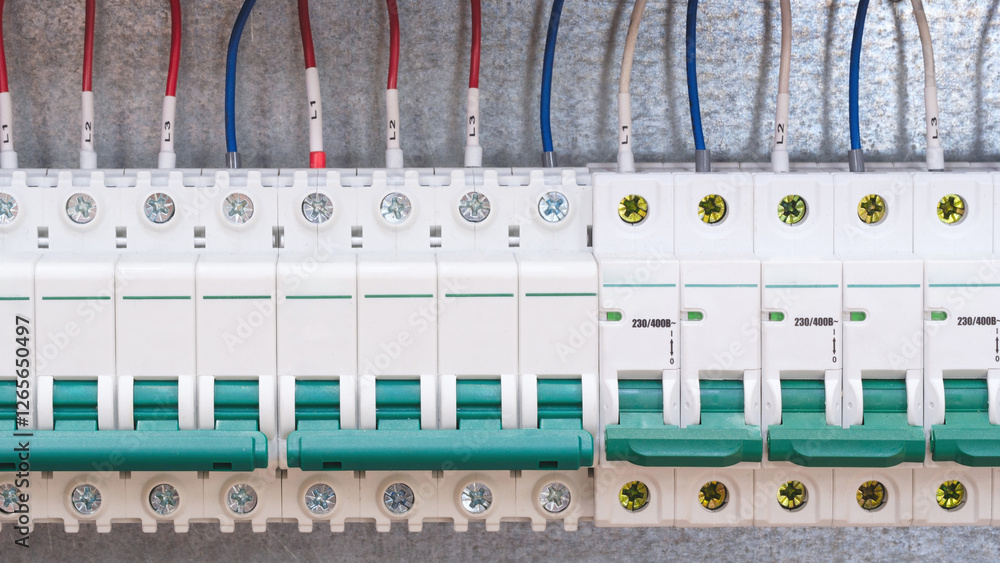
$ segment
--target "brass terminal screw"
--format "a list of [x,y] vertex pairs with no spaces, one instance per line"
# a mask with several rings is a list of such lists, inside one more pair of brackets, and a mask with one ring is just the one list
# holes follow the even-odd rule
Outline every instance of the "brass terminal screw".
[[883,198],[876,194],[870,194],[863,197],[858,204],[858,215],[862,222],[870,224],[879,223],[885,216],[887,211],[886,204]]
[[711,194],[704,197],[699,204],[698,214],[700,219],[704,222],[710,224],[714,224],[719,222],[726,216],[727,210],[727,205],[725,200],[720,196],[716,194]]
[[860,507],[868,512],[879,508],[884,505],[886,498],[886,491],[884,485],[878,481],[870,480],[862,484],[858,489],[856,495],[857,501]]
[[959,481],[955,480],[950,480],[942,483],[937,490],[936,495],[936,499],[939,506],[946,510],[952,510],[957,508],[963,504],[965,500],[966,492],[964,485]]
[[698,498],[700,504],[705,508],[711,511],[715,511],[720,509],[725,505],[728,500],[728,491],[725,485],[717,481],[712,481],[703,485],[699,491]]
[[642,481],[632,481],[625,484],[621,489],[619,495],[619,500],[621,504],[627,511],[636,512],[643,509],[648,505],[650,496],[648,488]]
[[785,483],[778,489],[777,498],[779,505],[783,508],[790,511],[798,508],[804,505],[807,500],[807,491],[803,483],[793,480]]
[[778,209],[778,219],[789,225],[793,225],[805,218],[807,207],[805,200],[798,195],[787,195],[779,202]]
[[634,224],[641,222],[648,215],[648,203],[643,196],[631,194],[624,197],[620,202],[618,208],[618,213],[621,219],[627,223]]
[[966,209],[965,201],[962,197],[954,194],[950,194],[945,196],[939,201],[936,212],[939,219],[946,224],[954,224],[961,220],[964,216]]

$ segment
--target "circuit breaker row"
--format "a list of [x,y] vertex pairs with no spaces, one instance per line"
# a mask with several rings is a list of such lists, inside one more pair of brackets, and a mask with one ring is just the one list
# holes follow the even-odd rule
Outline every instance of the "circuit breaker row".
[[[0,338],[0,425],[0,480],[1,522],[16,523],[25,504],[36,521],[93,522],[106,531],[113,521],[170,522],[181,531],[191,522],[214,521],[231,530],[235,522],[297,521],[306,530],[318,521],[340,530],[347,521],[408,522],[451,520],[461,530],[471,522],[531,521],[537,530],[550,521],[594,520],[600,525],[987,525],[1000,518],[993,480],[1000,463],[1000,263],[992,258],[997,229],[994,174],[980,168],[932,175],[897,171],[848,174],[816,168],[786,175],[649,171],[632,175],[578,171],[371,171],[208,173],[17,173],[0,179]],[[27,455],[31,486],[16,485]]]

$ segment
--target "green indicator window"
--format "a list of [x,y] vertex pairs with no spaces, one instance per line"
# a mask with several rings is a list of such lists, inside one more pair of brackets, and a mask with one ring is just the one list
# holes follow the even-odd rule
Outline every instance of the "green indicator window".
[[947,320],[947,313],[943,311],[932,311],[930,316],[932,321],[943,321]]
[[612,321],[616,322],[622,320],[623,316],[621,312],[614,311],[610,311],[606,313],[606,321]]
[[768,316],[768,320],[772,322],[782,322],[785,317],[784,313],[775,311],[776,312],[770,312]]
[[703,313],[696,311],[691,311],[687,313],[687,317],[688,321],[701,321],[704,317]]
[[850,314],[850,321],[855,322],[860,322],[866,320],[867,316],[865,312],[857,311],[851,311]]

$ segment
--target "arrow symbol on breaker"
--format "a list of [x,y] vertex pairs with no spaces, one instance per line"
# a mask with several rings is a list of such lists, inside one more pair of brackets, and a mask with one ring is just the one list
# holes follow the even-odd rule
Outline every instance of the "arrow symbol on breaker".
[[670,355],[672,356],[674,353],[674,342],[672,338],[670,341]]
[[834,336],[833,341],[833,354],[836,354],[836,339]]
[[1000,337],[999,337],[997,338],[996,339],[996,353],[1000,354]]

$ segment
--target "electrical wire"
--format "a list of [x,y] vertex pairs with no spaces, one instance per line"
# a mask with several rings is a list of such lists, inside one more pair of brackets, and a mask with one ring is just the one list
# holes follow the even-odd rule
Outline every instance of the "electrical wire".
[[860,61],[865,20],[869,3],[869,0],[859,0],[854,29],[850,60],[849,87],[849,116],[851,147],[849,154],[849,163],[851,172],[864,172],[864,164],[863,151],[861,147],[860,124],[859,93]]
[[623,55],[619,82],[618,105],[619,128],[618,133],[619,146],[618,151],[618,172],[635,172],[634,157],[631,147],[633,132],[631,116],[630,93],[630,80],[640,24],[643,16],[646,0],[636,0],[634,4],[625,44]]
[[479,81],[481,50],[481,0],[471,0],[471,19],[472,27],[469,84],[467,103],[466,139],[465,162],[465,167],[482,167],[482,150],[479,140],[480,117],[479,112]]
[[310,168],[326,168],[326,157],[323,145],[322,105],[318,70],[316,66],[315,54],[311,30],[308,0],[298,0],[298,12],[305,64],[305,77],[307,96],[307,114],[309,121],[309,162]]
[[911,0],[913,10],[920,36],[925,73],[925,89],[924,93],[926,132],[926,158],[928,169],[932,171],[944,171],[944,156],[939,129],[939,119],[934,57],[929,25],[923,7],[922,0]]
[[781,26],[781,39],[779,77],[779,84],[776,108],[774,143],[771,155],[772,167],[773,172],[780,173],[789,171],[789,161],[787,147],[787,139],[789,115],[790,88],[791,38],[792,33],[790,0],[780,0]]
[[176,167],[176,158],[174,147],[176,108],[176,91],[178,78],[181,47],[181,27],[182,21],[180,0],[170,0],[171,43],[169,59],[167,81],[161,116],[161,125],[160,150],[158,158],[158,169],[171,169]]
[[3,42],[3,16],[4,0],[0,0],[0,169],[17,169],[17,157],[14,147],[12,129],[13,116],[11,97],[9,91],[8,77],[5,52]]
[[225,94],[225,117],[227,150],[226,163],[229,168],[238,168],[241,164],[237,146],[235,115],[235,87],[239,42],[244,28],[256,1],[257,0],[245,0],[238,15],[231,34],[227,52]]
[[558,166],[552,138],[550,113],[551,97],[551,87],[556,44],[559,25],[564,0],[553,0],[545,46],[540,103],[540,123],[543,148],[543,166],[548,167]]
[[398,12],[396,0],[386,0],[390,26],[390,56],[387,83],[386,100],[387,135],[386,168],[402,168],[404,164],[402,150],[400,145],[399,126],[399,109],[397,85],[400,50],[400,34]]
[[85,11],[85,31],[82,85],[82,115],[81,136],[80,169],[93,169],[97,167],[96,151],[94,149],[94,99],[92,87],[92,78],[94,38],[96,15],[96,0],[86,0]]
[[693,134],[696,152],[695,153],[696,172],[707,172],[711,171],[710,154],[706,148],[703,131],[697,82],[696,53],[696,36],[698,0],[688,0],[686,27],[686,58],[688,91]]

